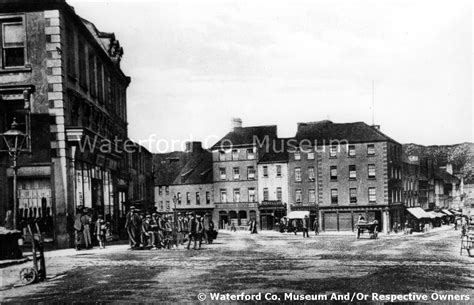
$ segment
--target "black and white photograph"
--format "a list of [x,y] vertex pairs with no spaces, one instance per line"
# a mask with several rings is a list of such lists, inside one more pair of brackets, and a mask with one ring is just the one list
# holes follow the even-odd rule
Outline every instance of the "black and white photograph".
[[474,304],[474,114],[473,107],[474,1],[468,0],[0,0],[0,304],[395,304]]

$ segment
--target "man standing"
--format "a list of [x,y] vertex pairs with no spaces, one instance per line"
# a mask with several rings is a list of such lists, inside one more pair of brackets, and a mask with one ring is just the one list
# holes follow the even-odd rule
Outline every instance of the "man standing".
[[309,216],[307,215],[305,215],[304,219],[303,217],[303,222],[302,226],[303,230],[303,238],[305,237],[309,238]]
[[317,217],[316,217],[313,223],[313,229],[315,233],[315,235],[318,235],[319,233],[319,222]]
[[83,237],[84,235],[85,248],[88,249],[92,248],[91,229],[90,231],[91,219],[92,221],[89,210],[86,207],[84,210],[83,216],[82,214],[81,220],[83,227]]
[[141,237],[142,247],[144,248],[153,247],[154,243],[154,238],[151,225],[151,215],[148,214],[143,220],[142,222],[141,229]]
[[196,221],[193,213],[192,215],[191,213],[190,219],[188,223],[189,223],[189,232],[187,249],[189,250],[190,249],[190,245],[192,241],[192,240],[196,238]]
[[251,234],[255,234],[259,233],[257,231],[257,223],[255,219],[253,219],[250,221],[250,225],[248,226],[250,226],[249,231],[250,229]]
[[76,210],[76,214],[74,219],[74,223],[75,243],[75,247],[76,251],[80,250],[81,241],[83,240],[83,225],[81,219],[83,215],[82,216],[83,209],[82,211],[82,206],[78,206]]
[[139,225],[140,223],[139,217],[136,210],[134,206],[131,206],[129,211],[126,216],[126,220],[125,227],[127,231],[129,237],[130,249],[135,249],[139,247],[139,242],[138,238],[139,238],[138,234],[137,234],[140,229]]
[[184,221],[182,216],[180,215],[177,220],[177,243],[181,245],[184,243]]

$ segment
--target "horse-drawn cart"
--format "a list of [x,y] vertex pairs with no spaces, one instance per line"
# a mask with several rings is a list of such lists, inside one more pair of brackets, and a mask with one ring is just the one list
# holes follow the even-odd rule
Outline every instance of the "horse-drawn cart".
[[377,239],[378,235],[378,221],[376,220],[369,222],[363,220],[359,220],[356,225],[356,236],[358,240],[362,234],[366,233],[368,234],[370,239]]
[[468,256],[474,256],[474,225],[470,224],[472,225],[466,225],[463,229],[463,231],[461,237],[461,246],[460,253],[462,256],[462,250],[466,250],[468,254]]

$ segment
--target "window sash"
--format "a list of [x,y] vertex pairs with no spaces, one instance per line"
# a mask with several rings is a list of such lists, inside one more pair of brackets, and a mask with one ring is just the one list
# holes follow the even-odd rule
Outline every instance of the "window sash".
[[[2,44],[3,48],[24,48],[26,35],[24,27],[21,21],[15,22],[8,22],[2,23]],[[16,36],[20,36],[17,40]],[[12,32],[11,29],[15,29]],[[8,29],[9,27],[10,31]]]
[[297,181],[301,181],[301,169],[299,168],[295,168],[295,180]]

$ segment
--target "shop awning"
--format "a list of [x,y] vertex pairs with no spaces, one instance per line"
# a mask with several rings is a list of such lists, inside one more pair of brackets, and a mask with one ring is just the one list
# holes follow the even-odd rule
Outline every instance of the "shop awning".
[[416,207],[412,208],[407,208],[407,211],[411,214],[418,219],[427,218],[431,218],[431,216],[421,208],[419,207]]
[[427,212],[430,216],[431,219],[437,218],[441,218],[445,216],[443,214],[432,211],[428,211],[430,212]]
[[308,216],[309,218],[310,212],[308,211],[293,211],[289,213],[287,217],[290,219],[302,219],[306,216]]
[[453,215],[450,211],[446,209],[442,209],[441,211],[445,214],[449,216],[453,216]]

